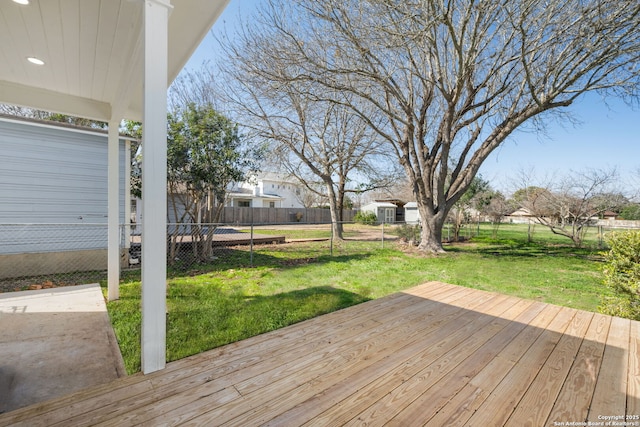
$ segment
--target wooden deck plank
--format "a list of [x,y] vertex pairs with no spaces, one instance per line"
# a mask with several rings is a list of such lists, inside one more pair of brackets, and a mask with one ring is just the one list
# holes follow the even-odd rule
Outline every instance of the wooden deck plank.
[[626,415],[626,397],[629,361],[629,341],[631,320],[614,317],[611,323],[601,366],[593,397],[593,401],[588,414],[588,421],[602,421],[597,417],[607,415]]
[[[353,385],[353,378],[361,372],[381,361],[389,361],[391,356],[405,360],[428,345],[431,338],[427,333],[436,337],[431,339],[434,345],[443,337],[437,334],[443,331],[448,324],[455,324],[458,319],[465,314],[465,310],[455,306],[444,306],[440,309],[444,315],[431,318],[424,324],[408,324],[402,328],[389,331],[388,336],[382,336],[375,342],[363,347],[357,348],[344,355],[349,362],[343,366],[329,372],[310,383],[306,383],[291,390],[279,383],[272,384],[268,390],[262,389],[252,395],[264,396],[267,400],[254,410],[247,411],[247,405],[243,402],[237,402],[237,408],[229,408],[234,405],[227,405],[226,409],[235,409],[223,415],[214,413],[204,414],[197,419],[201,422],[227,420],[234,425],[247,425],[264,423],[281,413],[288,410],[320,393],[326,394],[325,389],[333,387],[337,389],[345,378]],[[469,301],[469,304],[484,304],[487,299],[479,298],[474,301]],[[487,296],[496,300],[503,300],[498,296]],[[288,383],[290,379],[285,377],[281,382]],[[278,394],[278,399],[267,399]],[[418,305],[421,300],[415,301]],[[280,392],[286,390],[285,394]]]
[[[298,382],[310,381],[314,376],[318,376],[327,371],[327,365],[337,366],[346,363],[338,350],[342,347],[353,347],[353,341],[364,341],[375,338],[383,332],[414,317],[433,316],[429,309],[436,303],[432,301],[425,301],[425,305],[419,306],[414,303],[402,310],[392,309],[386,312],[382,310],[374,312],[377,319],[374,324],[368,325],[368,329],[359,329],[350,333],[343,330],[338,339],[322,342],[322,346],[301,345],[296,349],[282,353],[280,358],[274,353],[270,354],[268,359],[259,364],[257,371],[254,365],[241,370],[234,371],[234,375],[220,377],[200,385],[191,384],[197,390],[202,387],[201,394],[206,395],[208,389],[232,386],[243,394],[248,393],[247,384],[258,383],[254,387],[271,383],[271,381],[263,381],[263,377],[270,377],[273,381],[272,372],[285,370],[289,369]],[[125,411],[127,421],[140,421],[153,416],[170,416],[177,411],[184,411],[187,406],[193,409],[207,406],[209,410],[216,408],[203,399],[196,399],[188,402],[188,396],[194,396],[192,386],[185,390],[189,390],[186,402],[179,393],[175,391],[174,383],[174,408],[165,406],[162,413],[157,412],[153,401],[149,401],[146,406],[142,406],[134,410]],[[460,293],[452,289],[447,289],[445,293],[440,293],[441,298],[455,300]],[[308,358],[309,352],[315,352],[315,358]],[[118,421],[126,418],[114,418],[114,424],[118,425]],[[403,303],[397,302],[395,308],[402,307]],[[310,369],[306,367],[316,362]],[[136,418],[132,418],[132,412],[136,414]],[[302,374],[294,375],[301,370]],[[345,346],[344,341],[349,342]],[[182,420],[182,416],[176,418]],[[254,381],[256,377],[260,378]]]
[[[291,346],[310,346],[310,339],[316,341],[356,324],[361,324],[376,316],[376,311],[368,309],[369,304],[376,302],[367,302],[355,307],[358,315],[354,316],[341,310],[327,315],[322,324],[317,318],[310,320],[307,325],[298,324],[262,335],[250,340],[246,340],[170,363],[164,371],[144,376],[140,374],[124,378],[112,384],[100,386],[68,397],[62,398],[50,405],[42,406],[48,409],[48,425],[71,419],[75,416],[78,423],[84,407],[89,408],[102,407],[106,413],[111,408],[119,407],[121,401],[127,401],[129,406],[143,404],[144,400],[140,398],[142,393],[153,390],[152,399],[162,398],[161,387],[165,387],[169,393],[175,392],[175,384],[194,376],[194,381],[210,381],[212,370],[217,374],[224,371],[246,366],[238,366],[236,361],[247,361],[254,364],[262,361],[254,355],[261,351],[288,352]],[[381,300],[377,313],[394,312],[402,312],[403,308],[411,305],[413,301],[412,297],[404,294],[395,294]],[[460,290],[434,283],[428,286],[431,292],[445,298],[452,298],[460,294]],[[102,391],[117,388],[120,393],[111,393],[106,401]],[[14,422],[21,419],[20,413],[15,413]],[[135,386],[140,382],[144,387]],[[192,387],[193,383],[185,386]]]
[[594,390],[603,355],[611,321],[611,317],[595,313],[569,374],[557,399],[553,409],[548,418],[548,423],[572,421],[581,422],[586,421],[586,415],[592,400]]
[[551,413],[553,406],[569,372],[578,351],[583,342],[584,336],[593,317],[593,313],[578,311],[567,329],[552,352],[537,376],[534,380],[505,425],[509,427],[534,427],[546,425],[548,415]]
[[398,361],[394,369],[379,377],[360,389],[355,393],[340,401],[309,421],[307,425],[342,425],[351,420],[358,414],[379,400],[390,391],[394,389],[413,377],[427,366],[433,363],[452,349],[463,343],[467,338],[482,327],[485,323],[466,322],[463,327],[451,323],[438,332],[441,336],[438,347],[430,347],[428,351],[421,351],[405,361]]
[[52,401],[0,415],[0,426],[11,425],[289,425],[448,425],[503,425],[508,421],[523,426],[535,411],[539,416],[528,421],[545,425],[558,421],[580,421],[600,415],[638,414],[640,378],[640,322],[636,322],[434,282],[349,308],[168,364],[167,369],[148,375],[136,375]]
[[476,426],[503,425],[517,407],[520,400],[533,380],[537,375],[576,313],[572,310],[560,307],[557,314],[549,324],[516,364],[490,394],[487,398],[465,425]]
[[[361,382],[352,383],[349,381],[344,381],[339,385],[341,389],[341,393],[334,393],[328,390],[327,392],[316,396],[291,410],[286,412],[271,420],[268,424],[276,426],[290,423],[296,420],[311,421],[315,424],[320,423],[316,418],[311,419],[312,416],[317,417],[324,412],[334,407],[336,402],[342,401],[357,393],[365,401],[370,400],[372,395],[368,395],[368,391],[372,391],[371,386],[371,378],[385,378],[393,370],[398,366],[395,360],[390,360],[393,363],[379,364],[373,368],[361,372],[356,379],[362,378]],[[477,321],[470,320],[466,323],[475,323],[475,326],[484,326],[484,328],[479,328],[470,336],[477,337],[477,341],[483,341],[483,334],[491,334],[491,325],[481,319]],[[501,306],[503,308],[508,306],[508,302],[504,301],[495,307]],[[472,348],[473,343],[467,338],[466,344]],[[449,354],[460,346],[455,346],[447,353]],[[362,422],[359,418],[357,423]],[[422,359],[423,364],[426,359]],[[403,381],[405,383],[411,379]]]
[[[492,336],[487,335],[485,340],[478,346],[473,346],[467,358],[462,361],[443,377],[433,389],[425,389],[423,393],[391,420],[391,425],[413,425],[427,422],[434,416],[454,397],[464,388],[466,384],[489,364],[511,340],[520,333],[525,326],[520,320],[530,319],[530,313],[526,310],[533,302],[520,300],[499,317],[491,321],[491,326],[495,328],[496,333]],[[447,416],[452,419],[456,415],[455,411]],[[465,351],[468,344],[468,340],[464,345]]]
[[480,330],[467,329],[466,333],[467,337],[458,342],[456,346],[447,350],[444,354],[430,364],[426,365],[419,371],[359,414],[346,425],[357,425],[361,424],[374,425],[379,425],[383,424],[407,408],[427,390],[439,383],[451,372],[456,370],[457,366],[471,354],[504,327],[506,320],[497,321],[497,317],[514,306],[514,300],[508,298],[499,305],[492,307],[484,307],[479,311],[470,312],[469,316],[479,316],[475,326],[480,326]]
[[[298,345],[311,337],[317,337],[324,329],[322,324],[315,318],[306,325],[298,324],[259,336],[252,340],[245,340],[174,362],[168,364],[167,369],[146,376],[139,374],[123,378],[117,381],[63,397],[52,402],[45,402],[25,410],[12,411],[12,422],[17,422],[34,414],[46,414],[47,421],[43,424],[50,425],[83,414],[86,408],[105,408],[110,405],[118,406],[121,401],[138,401],[134,397],[165,384],[172,384],[194,375],[203,375],[203,362],[208,370],[219,369],[222,365],[244,357],[252,357],[258,351],[267,350],[271,347],[285,349],[288,343],[293,342]],[[328,328],[335,327],[339,329],[346,327],[353,322],[362,322],[362,316],[345,316],[342,311],[332,313],[326,321]],[[382,299],[381,310],[395,310],[395,305],[402,301],[406,304],[411,304],[411,298],[400,293]],[[367,309],[369,302],[356,307],[359,314],[366,315],[372,311]],[[110,390],[118,391],[104,395]],[[280,342],[277,338],[284,338]],[[256,358],[255,363],[261,361]],[[208,378],[205,373],[204,378]]]
[[515,324],[510,326],[515,329],[513,333],[521,329],[500,352],[454,396],[443,406],[433,418],[426,420],[424,425],[436,427],[447,425],[447,427],[464,425],[486,398],[491,390],[497,386],[525,352],[538,337],[553,317],[548,314],[552,307],[541,303],[534,303],[518,318],[514,319]]

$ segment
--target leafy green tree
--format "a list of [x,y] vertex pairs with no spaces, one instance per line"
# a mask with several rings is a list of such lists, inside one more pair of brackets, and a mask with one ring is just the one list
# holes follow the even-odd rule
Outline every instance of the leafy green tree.
[[243,147],[237,125],[219,113],[210,106],[199,106],[190,102],[184,110],[179,112],[179,116],[169,115],[168,166],[168,179],[172,196],[186,196],[192,201],[183,205],[193,207],[186,212],[192,222],[217,222],[226,198],[228,188],[231,183],[244,180],[245,173],[255,168],[255,156]]
[[82,118],[67,115],[58,113],[47,113],[46,120],[69,124],[77,126],[86,127],[97,129],[103,129],[107,128],[107,123],[105,122],[98,121]]
[[632,204],[629,204],[622,209],[620,213],[620,217],[625,220],[640,220],[640,204],[634,204],[636,203]]
[[[205,225],[218,222],[225,202],[230,184],[234,182],[243,181],[248,173],[255,171],[262,155],[262,150],[246,146],[238,130],[238,125],[219,113],[210,105],[201,105],[189,103],[182,108],[168,114],[167,149],[167,177],[169,208],[172,214],[170,218],[180,224],[189,224],[194,260],[205,260],[211,257],[213,233],[216,227]],[[180,240],[185,231],[184,227],[172,226],[169,253],[170,263],[174,260],[180,248]],[[143,173],[143,157],[138,155],[135,159],[132,179],[134,186],[133,192],[144,196],[144,189],[139,189],[140,173]],[[124,125],[124,132],[134,137],[141,135],[141,124],[127,121]]]

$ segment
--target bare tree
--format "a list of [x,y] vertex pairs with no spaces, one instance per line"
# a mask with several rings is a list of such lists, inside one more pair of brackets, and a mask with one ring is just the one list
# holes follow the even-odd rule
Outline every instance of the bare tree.
[[497,238],[498,229],[505,216],[511,213],[516,209],[512,201],[506,199],[502,193],[496,191],[492,196],[488,204],[483,208],[483,213],[489,217],[492,225],[492,238]]
[[[542,127],[549,115],[561,113],[584,93],[596,91],[637,100],[640,68],[640,3],[636,0],[410,0],[401,2],[386,0],[269,0],[261,15],[245,30],[244,39],[252,44],[245,52],[255,61],[254,67],[264,72],[263,86],[269,80],[274,82],[267,89],[285,96],[282,82],[295,82],[300,94],[307,94],[305,85],[322,85],[326,91],[313,90],[313,96],[349,107],[373,128],[381,139],[388,142],[411,182],[422,222],[421,250],[441,252],[442,227],[449,211],[468,188],[484,160],[516,130],[524,126]],[[274,69],[272,63],[283,64]]]
[[[370,118],[366,121],[345,105],[321,99],[316,92],[326,93],[326,89],[312,82],[298,83],[287,74],[287,64],[279,62],[270,57],[266,61],[262,49],[273,50],[277,46],[263,46],[258,50],[252,36],[246,33],[237,39],[236,44],[225,44],[224,48],[230,62],[222,67],[226,92],[231,105],[235,106],[236,119],[251,130],[254,138],[271,142],[271,155],[278,159],[288,175],[295,177],[308,191],[327,199],[330,208],[334,236],[341,240],[343,233],[343,212],[346,195],[351,192],[361,192],[388,185],[397,174],[394,161],[389,161],[388,152],[382,149],[384,143],[369,125]],[[323,183],[324,189],[317,186],[318,180]],[[356,177],[361,182],[354,184]],[[345,99],[352,95],[342,95]]]
[[0,104],[0,114],[22,117],[40,120],[51,121],[77,126],[98,129],[103,129],[107,127],[107,123],[79,117],[70,116],[63,114],[50,112],[8,104]]
[[175,112],[182,110],[185,106],[190,104],[201,105],[209,105],[219,110],[219,95],[215,89],[216,75],[215,70],[209,62],[204,62],[198,69],[186,69],[175,79],[170,88],[168,95],[170,111]]
[[454,235],[453,240],[457,242],[460,238],[460,232],[463,226],[472,220],[472,209],[479,213],[482,208],[488,203],[491,191],[489,182],[485,180],[480,176],[476,176],[464,195],[457,201],[449,212],[448,219],[453,224]]
[[604,212],[618,208],[627,200],[613,189],[618,177],[616,170],[586,170],[584,171],[572,171],[559,181],[537,186],[526,186],[521,195],[521,203],[537,220],[541,224],[547,227],[555,234],[570,238],[576,247],[582,246],[588,227],[594,225]]

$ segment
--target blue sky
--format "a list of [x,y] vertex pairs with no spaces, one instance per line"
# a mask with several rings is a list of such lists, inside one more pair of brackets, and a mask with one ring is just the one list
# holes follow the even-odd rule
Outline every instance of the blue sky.
[[[640,178],[637,173],[640,169],[640,110],[631,108],[619,100],[613,99],[602,100],[598,94],[591,94],[573,104],[569,109],[573,116],[579,123],[575,125],[571,123],[549,123],[546,135],[538,135],[534,133],[518,132],[512,136],[488,158],[481,168],[480,173],[483,177],[491,182],[494,188],[507,192],[514,191],[512,182],[516,179],[520,171],[534,169],[537,175],[542,176],[569,169],[580,170],[587,168],[605,168],[616,167],[625,185],[640,186]],[[212,33],[221,33],[225,26],[230,30],[238,21],[239,16],[246,17],[250,15],[261,0],[231,0],[226,10],[212,29]],[[187,68],[198,69],[204,61],[214,62],[217,51],[213,36],[209,33],[187,64]]]

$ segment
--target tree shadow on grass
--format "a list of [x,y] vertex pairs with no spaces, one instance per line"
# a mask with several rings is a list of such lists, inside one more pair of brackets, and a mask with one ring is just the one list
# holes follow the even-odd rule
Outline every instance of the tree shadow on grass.
[[[286,256],[277,256],[261,251],[256,251],[252,254],[246,249],[225,248],[224,250],[217,253],[215,259],[207,263],[183,262],[176,262],[168,266],[168,277],[190,276],[211,272],[233,269],[257,267],[276,268],[293,268],[310,264],[320,264],[349,262],[363,260],[372,256],[373,251],[361,251],[354,253],[336,255],[324,254],[318,254],[318,251],[292,251]],[[278,252],[277,248],[272,252]]]
[[598,261],[602,260],[601,251],[595,248],[588,247],[578,248],[571,245],[550,244],[546,243],[526,242],[516,242],[512,241],[504,242],[499,241],[492,244],[483,243],[479,245],[465,244],[461,244],[447,247],[447,252],[456,253],[473,253],[488,257],[514,257],[537,258],[547,257],[570,258],[579,258],[594,261]]

